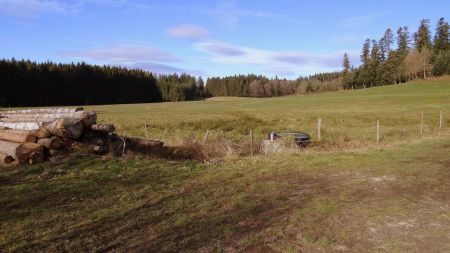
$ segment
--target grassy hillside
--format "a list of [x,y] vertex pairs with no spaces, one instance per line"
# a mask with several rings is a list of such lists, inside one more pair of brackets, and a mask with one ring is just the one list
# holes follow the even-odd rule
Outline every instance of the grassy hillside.
[[[0,170],[0,252],[73,252],[88,251],[141,252],[444,252],[450,251],[450,161],[449,130],[437,131],[439,110],[450,113],[450,81],[418,83],[345,92],[266,99],[219,98],[198,102],[132,105],[99,106],[100,120],[117,124],[121,132],[144,136],[142,129],[146,122],[150,127],[150,138],[162,135],[165,129],[170,142],[189,137],[199,138],[207,128],[225,132],[228,138],[239,140],[250,127],[262,134],[269,129],[305,129],[313,132],[317,116],[323,117],[326,145],[340,134],[348,137],[338,141],[365,148],[339,149],[309,149],[276,155],[232,158],[216,164],[157,160],[102,158],[79,155],[48,163]],[[383,122],[384,145],[372,145],[376,118]],[[421,110],[426,112],[426,135],[416,138]]]
[[450,122],[450,81],[437,81],[433,82],[404,84],[351,91],[346,91],[313,95],[283,97],[262,99],[250,98],[213,98],[206,101],[174,103],[120,105],[96,106],[91,108],[99,112],[101,121],[108,122],[113,122],[121,133],[130,135],[145,136],[144,125],[147,124],[149,137],[164,139],[168,144],[179,143],[190,138],[201,139],[207,129],[214,130],[212,134],[213,138],[223,135],[234,141],[247,140],[248,129],[252,129],[262,139],[272,130],[301,130],[309,132],[315,139],[317,118],[322,116],[324,144],[333,144],[337,141],[354,145],[372,143],[375,138],[375,128],[377,119],[381,120],[381,127],[384,143],[393,142],[410,138],[415,138],[419,132],[420,115],[423,110],[425,114],[425,134],[429,134],[437,130],[439,123],[439,111],[443,111],[448,126]]

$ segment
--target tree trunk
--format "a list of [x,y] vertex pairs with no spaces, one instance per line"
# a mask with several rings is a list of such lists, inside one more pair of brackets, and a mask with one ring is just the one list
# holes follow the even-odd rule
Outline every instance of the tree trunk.
[[7,114],[25,114],[44,113],[68,113],[81,111],[85,110],[81,107],[73,109],[74,108],[44,108],[36,109],[20,110],[16,110],[0,111],[0,114],[4,113]]
[[39,129],[35,130],[34,129],[34,134],[35,134],[37,138],[41,139],[43,138],[47,138],[51,137],[51,133],[44,127],[40,127]]
[[36,142],[41,145],[50,150],[56,150],[61,148],[63,144],[63,142],[60,137],[54,136],[53,137],[40,139]]
[[45,123],[44,126],[51,134],[64,138],[77,139],[80,137],[83,132],[83,125],[80,119],[68,118],[64,118],[49,123]]
[[93,124],[91,127],[91,129],[95,131],[108,132],[114,132],[115,130],[115,126],[111,124]]
[[36,142],[36,137],[32,131],[26,130],[0,130],[0,140],[3,140],[16,142],[20,143],[29,142]]
[[31,164],[35,163],[42,162],[44,158],[43,151],[43,146],[38,144],[29,142],[25,143],[18,143],[0,140],[0,153],[5,153],[3,154],[9,155],[19,162],[19,164]]
[[27,130],[34,130],[39,129],[41,125],[40,123],[32,122],[0,122],[0,127],[5,127],[10,129]]
[[0,153],[0,165],[4,165],[9,164],[15,161],[15,160],[12,156],[2,153]]
[[13,113],[9,114],[0,112],[0,122],[35,122],[40,123],[51,122],[63,118],[73,118],[80,119],[85,127],[89,127],[96,122],[97,117],[96,113],[92,112],[80,111],[74,112],[52,113]]

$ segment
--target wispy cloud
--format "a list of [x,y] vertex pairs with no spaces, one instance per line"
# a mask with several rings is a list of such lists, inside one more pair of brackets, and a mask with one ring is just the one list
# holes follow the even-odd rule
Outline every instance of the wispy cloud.
[[375,13],[357,16],[355,16],[349,17],[341,21],[339,24],[342,27],[347,28],[364,27],[371,24],[375,22],[379,19],[384,17],[390,14],[392,12],[388,10],[389,11],[386,11]]
[[201,42],[196,44],[196,48],[201,50],[202,51],[224,56],[241,56],[246,54],[246,52],[239,47],[228,43],[216,41],[214,42]]
[[200,26],[195,25],[191,24],[183,24],[178,26],[172,27],[170,28],[166,31],[169,36],[176,37],[194,39],[198,39],[206,37],[209,35],[209,31],[207,29]]
[[205,74],[203,71],[186,69],[184,68],[175,67],[170,65],[152,62],[134,62],[136,63],[128,64],[124,64],[120,66],[122,66],[131,69],[140,69],[148,71],[153,73],[160,74],[169,74],[176,73],[180,74],[183,73],[187,73],[199,76],[202,75],[204,76]]
[[[339,51],[327,53],[311,53],[296,51],[277,51],[246,47],[218,41],[196,43],[194,48],[210,55],[209,60],[216,63],[235,65],[246,65],[257,66],[262,71],[285,75],[292,75],[302,73],[309,73],[331,71],[340,70],[342,63],[343,51]],[[353,64],[358,64],[358,52],[348,52]],[[219,50],[225,47],[225,50]],[[237,52],[235,53],[227,53],[229,52]]]
[[89,59],[101,61],[105,62],[124,63],[133,63],[142,61],[144,62],[148,61],[165,62],[178,62],[181,60],[164,50],[156,48],[149,47],[141,45],[125,44],[118,44],[120,45],[115,45],[93,49],[57,52],[60,55],[80,59]]
[[13,16],[24,19],[36,18],[44,14],[70,14],[77,13],[84,9],[86,9],[93,5],[114,8],[121,8],[124,12],[147,11],[156,7],[149,4],[131,0],[74,0],[70,1],[54,0],[0,0],[0,14],[3,14]]
[[22,18],[34,18],[43,13],[51,13],[64,14],[72,12],[79,6],[77,5],[72,5],[64,3],[59,1],[53,0],[0,0],[0,13],[1,13]]
[[240,18],[248,17],[257,18],[266,18],[270,19],[286,21],[290,19],[285,15],[276,13],[267,12],[256,10],[245,9],[238,7],[235,1],[226,1],[222,0],[217,4],[215,8],[207,9],[199,9],[195,10],[195,12],[212,16],[221,24],[227,28],[232,30],[237,28],[238,23]]

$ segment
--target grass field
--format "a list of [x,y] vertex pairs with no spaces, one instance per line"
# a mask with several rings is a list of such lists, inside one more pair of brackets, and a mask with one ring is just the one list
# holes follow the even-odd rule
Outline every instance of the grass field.
[[213,98],[206,101],[173,103],[94,106],[89,108],[98,111],[101,121],[114,123],[121,134],[145,137],[145,125],[147,125],[148,137],[162,139],[169,144],[178,144],[191,139],[201,140],[207,129],[211,130],[211,142],[223,136],[235,142],[248,141],[248,130],[253,130],[259,139],[267,138],[267,134],[273,130],[300,130],[308,132],[315,138],[317,119],[321,116],[323,123],[322,134],[324,146],[366,146],[376,140],[376,120],[380,119],[382,143],[389,143],[417,137],[419,131],[421,112],[424,111],[424,135],[434,133],[439,127],[439,114],[441,110],[444,114],[445,123],[450,126],[450,80],[423,83],[414,83],[351,91],[346,91],[313,95],[259,99],[253,98]]
[[[196,102],[132,105],[95,106],[101,121],[114,123],[122,134],[145,136],[144,124],[148,125],[149,137],[165,139],[169,144],[176,144],[188,139],[200,139],[207,128],[236,142],[246,139],[247,129],[253,129],[262,137],[269,129],[304,130],[313,133],[318,116],[323,118],[324,141],[310,148],[277,155],[242,157],[231,157],[218,163],[135,159],[102,158],[77,155],[61,160],[30,166],[0,170],[0,252],[82,252],[86,251],[143,252],[450,252],[450,130],[438,130],[439,110],[450,118],[450,80],[408,84],[353,91],[267,99],[219,98]],[[375,119],[381,119],[383,138],[381,144],[375,145]],[[425,111],[425,134],[419,135],[420,111]]]

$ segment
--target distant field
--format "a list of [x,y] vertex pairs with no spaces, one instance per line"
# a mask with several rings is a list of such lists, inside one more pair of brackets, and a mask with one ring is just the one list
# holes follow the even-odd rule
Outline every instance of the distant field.
[[439,126],[439,112],[443,111],[446,125],[450,126],[450,80],[445,81],[423,82],[388,86],[352,91],[345,91],[312,95],[258,99],[254,98],[242,98],[224,97],[214,98],[204,101],[173,103],[93,106],[88,108],[98,111],[100,121],[114,123],[120,133],[144,137],[145,133],[144,127],[147,123],[148,134],[150,138],[164,139],[168,144],[178,144],[188,139],[201,139],[207,129],[212,130],[211,134],[212,138],[222,136],[236,142],[247,140],[248,131],[252,129],[260,139],[265,138],[271,130],[295,130],[308,131],[315,140],[317,119],[322,116],[323,126],[323,145],[345,145],[360,146],[375,142],[376,119],[380,119],[381,125],[382,143],[389,143],[410,138],[416,138],[420,131],[420,114],[424,111],[424,134],[428,135],[437,131]]
[[[439,111],[444,111],[446,124],[450,129],[450,81],[407,84],[343,92],[264,99],[236,98],[214,98],[207,101],[175,103],[101,106],[89,107],[98,111],[100,121],[116,124],[122,134],[145,136],[144,125],[148,127],[150,138],[163,138],[169,144],[177,144],[189,139],[201,139],[206,129],[214,130],[218,142],[221,135],[236,142],[245,141],[248,129],[253,129],[261,139],[270,130],[306,130],[315,137],[315,125],[318,116],[323,118],[323,142],[301,151],[291,150],[283,154],[245,157],[230,157],[220,162],[212,161],[205,162],[107,158],[79,155],[37,165],[0,169],[0,252],[372,252],[450,252],[450,133],[448,129],[438,130]],[[383,138],[381,144],[375,145],[375,121],[381,119]],[[425,111],[425,133],[419,138],[420,111]]]

